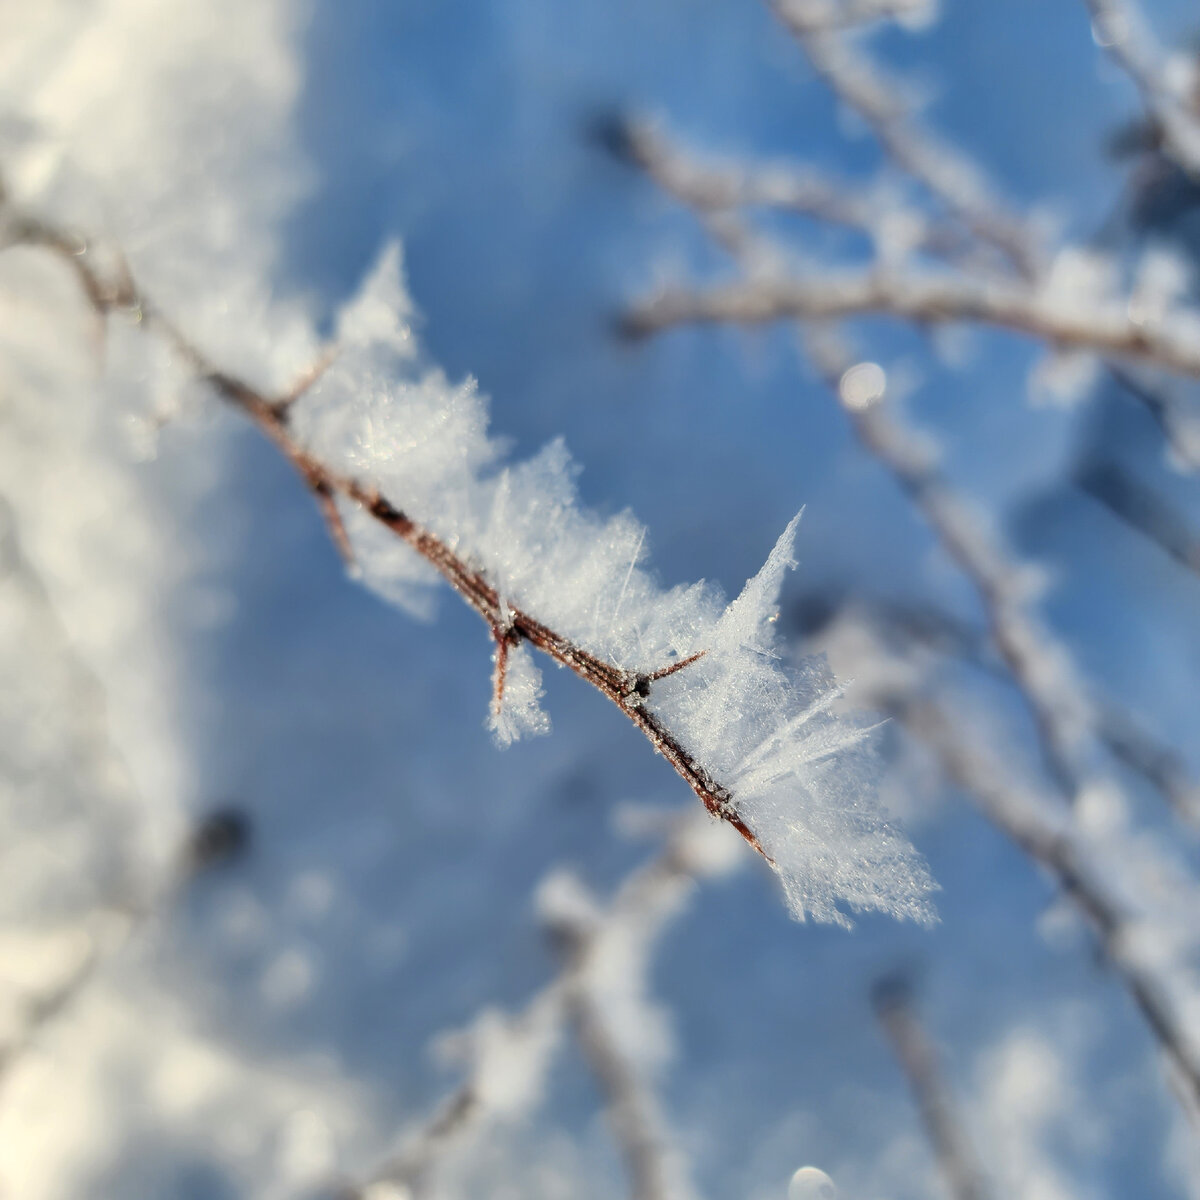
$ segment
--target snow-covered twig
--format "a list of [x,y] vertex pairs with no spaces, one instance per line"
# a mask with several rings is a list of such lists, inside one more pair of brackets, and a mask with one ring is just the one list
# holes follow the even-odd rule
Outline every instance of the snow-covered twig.
[[636,118],[616,118],[605,122],[600,134],[603,144],[619,158],[647,174],[661,189],[698,214],[724,214],[735,210],[759,208],[792,213],[861,232],[879,246],[886,246],[890,237],[902,226],[905,245],[956,261],[971,250],[969,238],[963,231],[929,220],[913,207],[897,212],[893,197],[883,198],[876,190],[835,178],[813,168],[781,162],[752,163],[701,156],[676,144],[655,122]]
[[761,854],[761,844],[735,811],[731,795],[706,772],[641,703],[646,684],[597,658],[522,611],[508,606],[493,584],[437,537],[397,509],[370,487],[325,465],[308,452],[288,427],[294,389],[282,401],[223,371],[179,331],[138,288],[130,274],[114,282],[106,281],[79,250],[87,244],[42,222],[29,220],[15,226],[12,244],[39,244],[59,254],[71,265],[92,305],[102,316],[121,309],[135,312],[138,322],[162,335],[189,366],[223,401],[249,419],[294,468],[314,497],[337,545],[348,544],[342,521],[331,499],[343,497],[359,507],[425,559],[493,629],[505,624],[510,637],[525,640],[597,688],[620,708],[679,773],[710,812],[732,825]]
[[[603,1095],[610,1128],[624,1160],[632,1200],[679,1200],[694,1195],[683,1158],[672,1148],[658,1100],[646,1072],[612,1018],[605,996],[615,982],[594,968],[604,954],[604,938],[628,937],[633,928],[622,930],[619,924],[597,925],[592,915],[568,904],[547,916],[547,925],[562,955],[567,982],[565,997],[567,1014],[580,1046]],[[627,897],[625,919],[638,910],[653,920],[654,909],[664,906],[678,911],[680,890],[688,886],[693,874],[685,859],[673,846],[640,878],[633,880]],[[625,1023],[652,1024],[654,1014],[642,1012],[637,996],[644,982],[636,979],[621,981],[626,992],[633,995],[632,1011],[624,1014]],[[645,940],[645,932],[637,931],[634,936]],[[645,1031],[638,1028],[637,1035],[644,1039]]]
[[888,315],[919,325],[941,325],[961,322],[986,324],[1030,336],[1057,349],[1079,350],[1153,366],[1185,376],[1200,376],[1200,345],[1195,332],[1200,320],[1191,312],[1163,321],[1141,321],[1128,303],[1095,301],[1078,306],[1064,305],[1054,294],[1023,283],[933,271],[872,269],[864,271],[828,271],[806,277],[753,278],[701,288],[668,287],[631,308],[623,319],[622,329],[631,336],[643,336],[678,325],[715,323],[753,325],[792,320],[832,320],[869,315]]
[[727,840],[715,838],[712,825],[690,814],[675,823],[661,851],[626,877],[606,907],[598,905],[570,876],[552,875],[542,889],[543,921],[564,954],[560,971],[513,1016],[482,1021],[468,1040],[473,1058],[467,1078],[445,1099],[431,1118],[405,1139],[405,1145],[358,1181],[337,1187],[338,1200],[370,1200],[380,1186],[400,1187],[420,1196],[434,1170],[490,1124],[519,1117],[540,1100],[544,1078],[567,1025],[573,1024],[608,1105],[613,1130],[629,1169],[633,1195],[641,1200],[665,1200],[692,1195],[682,1163],[670,1148],[650,1083],[623,1045],[619,1026],[635,1026],[635,1034],[653,1042],[657,1013],[648,1010],[642,994],[652,951],[670,922],[682,913],[698,879],[722,873],[735,865]]
[[797,32],[818,33],[857,28],[885,20],[923,20],[932,12],[934,0],[780,0],[779,7],[790,27]]
[[1200,825],[1200,786],[1178,751],[1155,736],[1122,707],[1103,698],[1093,699],[1098,730],[1114,756],[1149,782],[1167,801],[1176,815],[1193,828]]
[[[882,269],[799,280],[754,274],[749,256],[735,252],[749,237],[728,239],[747,279],[704,291],[667,291],[630,313],[627,329],[639,335],[689,319],[726,323],[799,318],[806,349],[851,420],[865,448],[891,472],[979,593],[997,650],[1034,714],[1045,758],[1065,795],[1074,802],[1101,793],[1120,797],[1120,789],[1103,766],[1098,718],[1063,649],[1032,615],[1025,573],[1010,561],[966,504],[941,476],[928,447],[883,411],[888,378],[881,367],[848,355],[831,321],[881,310],[924,323],[971,318],[1018,329],[1057,346],[1081,345],[1104,354],[1126,355],[1192,374],[1200,373],[1194,340],[1167,326],[1153,326],[1136,319],[1130,304],[1065,306],[1037,279],[920,274]],[[948,723],[921,731],[942,760],[947,773],[981,801],[982,809],[1033,858],[1051,870],[1097,928],[1105,950],[1184,1084],[1189,1112],[1200,1099],[1200,1063],[1154,971],[1125,953],[1123,942],[1133,927],[1069,838],[1065,819],[1060,830],[1015,799],[998,774],[990,777],[965,750],[964,732]],[[891,706],[912,718],[909,702]]]
[[947,1188],[953,1200],[988,1200],[991,1193],[985,1181],[986,1177],[971,1143],[957,1116],[957,1106],[939,1067],[935,1047],[912,1007],[910,980],[903,976],[893,975],[879,981],[873,989],[872,997],[876,1014],[909,1085]]
[[1169,447],[1173,458],[1180,468],[1193,473],[1200,471],[1200,423],[1190,405],[1173,395],[1168,387],[1138,377],[1137,373],[1111,363],[1107,365],[1109,375],[1126,393],[1143,406],[1154,420]]
[[[33,610],[62,661],[76,737],[84,744],[82,752],[55,745],[56,766],[84,790],[85,818],[103,862],[87,903],[57,926],[76,934],[81,949],[72,965],[58,979],[32,991],[17,1005],[19,1016],[0,1042],[0,1088],[22,1058],[88,991],[97,978],[151,917],[163,912],[173,898],[197,876],[227,860],[245,843],[245,821],[228,809],[204,819],[186,838],[175,857],[147,879],[134,863],[134,849],[125,824],[137,800],[131,771],[110,730],[104,687],[63,627],[42,576],[24,552],[11,505],[0,495],[0,579],[12,634],[29,638],[29,629],[15,617],[13,592],[19,594],[21,604]],[[38,700],[27,696],[35,721],[43,721]],[[60,779],[46,780],[49,788],[61,787]]]
[[786,0],[774,0],[773,8],[795,37],[813,68],[836,96],[869,127],[889,159],[922,185],[981,241],[995,248],[1024,276],[1036,279],[1044,266],[1037,240],[1025,222],[1007,211],[993,196],[975,163],[922,128],[913,115],[911,99],[842,34],[814,29],[803,17],[807,5],[795,5]]
[[[1093,721],[1090,703],[1075,679],[1066,654],[1032,616],[1024,575],[1005,556],[963,501],[938,474],[928,448],[883,411],[888,376],[877,364],[858,364],[823,319],[847,316],[859,308],[845,308],[847,297],[815,285],[805,289],[806,310],[790,316],[812,318],[803,333],[805,349],[851,421],[865,449],[888,469],[921,511],[942,544],[975,586],[988,617],[992,640],[1027,700],[1037,721],[1046,759],[1069,798],[1077,799],[1100,778],[1092,743]],[[769,301],[773,293],[795,287],[791,282],[753,280],[707,294],[739,295],[732,305],[714,304],[710,318],[718,323],[732,318],[726,313]],[[671,310],[670,293],[629,313],[630,328],[642,332],[656,327],[642,318],[651,311]],[[890,276],[868,271],[855,284],[863,293],[890,288]],[[991,295],[988,285],[979,294]]]
[[0,1083],[52,1024],[73,1009],[102,972],[152,918],[162,913],[170,901],[196,878],[242,852],[249,832],[243,817],[231,810],[221,810],[202,820],[187,836],[174,862],[170,863],[159,882],[138,895],[125,880],[120,895],[107,905],[87,914],[80,923],[84,934],[84,951],[68,975],[27,1003],[15,1034],[0,1046]]
[[936,702],[911,696],[893,696],[889,707],[910,732],[932,752],[949,779],[974,800],[985,815],[1049,873],[1094,927],[1105,957],[1125,985],[1181,1084],[1185,1110],[1190,1116],[1200,1102],[1200,1049],[1192,1043],[1155,967],[1136,951],[1138,925],[1125,903],[1115,895],[1110,877],[1092,864],[1092,856],[1068,823],[1054,818],[1054,803],[1012,782],[1007,768],[973,739]]
[[1194,573],[1200,574],[1200,533],[1194,530],[1183,513],[1114,458],[1090,454],[1079,463],[1073,475],[1073,481],[1121,522],[1157,546],[1179,564]]
[[[997,678],[1009,679],[1007,669],[991,647],[982,631],[931,605],[909,606],[880,598],[854,601],[851,611],[835,597],[813,599],[822,615],[822,626],[841,615],[847,615],[872,628],[889,647],[899,644],[905,654],[915,645],[944,657],[959,659]],[[1142,777],[1161,795],[1178,818],[1190,826],[1200,825],[1200,787],[1179,752],[1145,727],[1129,710],[1109,697],[1090,691],[1087,697],[1097,734],[1113,757]]]
[[[744,320],[756,310],[762,312],[784,295],[804,299],[787,316],[808,318],[802,332],[806,351],[853,424],[863,446],[890,471],[922,513],[943,545],[974,585],[987,615],[993,642],[1028,701],[1037,722],[1047,762],[1068,797],[1076,800],[1101,780],[1091,707],[1063,649],[1044,631],[1029,609],[1026,576],[1010,562],[967,505],[940,476],[928,448],[884,411],[887,375],[877,364],[858,364],[826,321],[866,310],[865,297],[889,295],[898,304],[902,296],[918,310],[939,311],[940,305],[898,286],[893,275],[866,271],[840,292],[836,286],[757,278],[700,293],[666,293],[629,313],[630,328],[640,333],[656,328],[655,319],[692,302],[713,322]],[[1027,283],[977,284],[965,276],[956,282],[987,299],[1004,287],[1012,294],[1033,292]]]
[[[1152,414],[1178,463],[1193,471],[1200,462],[1195,422],[1182,403],[1144,376],[1164,370],[1189,378],[1200,376],[1196,334],[1200,313],[1189,310],[1151,313],[1135,296],[1070,294],[1050,276],[1040,282],[992,273],[979,253],[980,245],[969,230],[931,219],[912,206],[864,193],[803,167],[705,160],[675,143],[654,122],[632,119],[607,122],[602,133],[605,145],[689,209],[742,267],[741,281],[709,289],[670,287],[623,312],[618,329],[636,338],[682,323],[759,323],[790,319],[822,320],[882,314],[928,326],[970,320],[1039,339],[1052,348],[1105,356],[1107,373]],[[873,242],[879,260],[867,271],[849,276],[845,271],[794,274],[782,245],[753,231],[741,213],[757,207],[787,210],[860,231]],[[905,260],[911,250],[923,251],[951,269],[932,274]],[[1059,253],[1063,283],[1068,285],[1073,249]]]
[[[939,472],[929,446],[905,428],[886,405],[886,373],[877,366],[856,364],[835,336],[812,332],[806,339],[807,350],[850,419],[861,443],[892,475],[924,517],[940,543],[976,589],[985,612],[992,641],[1035,716],[1046,761],[1069,800],[1078,800],[1103,777],[1096,752],[1092,707],[1064,648],[1049,634],[1030,609],[1028,572],[1011,562],[979,516]],[[870,371],[874,389],[866,391],[852,373]]]
[[1181,169],[1194,178],[1200,178],[1200,76],[1193,65],[1190,94],[1182,95],[1172,84],[1170,65],[1154,38],[1138,5],[1131,0],[1083,0],[1091,16],[1095,40],[1128,76],[1137,89],[1147,113],[1161,139],[1162,149]]

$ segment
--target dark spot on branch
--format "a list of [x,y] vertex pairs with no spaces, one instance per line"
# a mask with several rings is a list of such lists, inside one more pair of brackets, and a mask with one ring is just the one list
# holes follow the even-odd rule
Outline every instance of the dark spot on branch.
[[244,810],[231,806],[216,809],[204,816],[188,838],[184,853],[184,863],[189,875],[195,875],[236,859],[247,851],[252,837],[252,823]]
[[624,166],[638,166],[639,160],[632,125],[628,118],[620,110],[602,110],[591,115],[584,123],[583,134],[586,143],[601,151]]

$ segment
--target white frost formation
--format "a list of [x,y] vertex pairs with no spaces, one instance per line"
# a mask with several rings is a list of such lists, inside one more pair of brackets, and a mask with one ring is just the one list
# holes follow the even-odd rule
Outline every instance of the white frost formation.
[[[731,605],[706,583],[664,589],[642,565],[647,531],[626,511],[606,519],[579,508],[574,465],[560,440],[525,462],[505,463],[502,445],[488,434],[486,404],[472,380],[453,385],[439,370],[422,365],[410,327],[397,247],[391,246],[339,322],[340,351],[334,363],[295,408],[296,433],[326,462],[375,485],[384,496],[484,574],[510,605],[537,618],[576,645],[631,675],[649,675],[702,651],[703,659],[651,684],[646,704],[693,758],[727,789],[778,870],[794,916],[847,923],[839,904],[928,921],[931,881],[919,856],[885,821],[872,795],[865,756],[847,753],[868,731],[831,713],[840,692],[820,667],[788,665],[775,647],[774,623],[782,579],[789,568],[798,517],[789,524],[762,568]],[[549,728],[537,705],[541,678],[525,646],[510,651],[504,704],[489,722],[500,743]],[[378,540],[357,539],[364,579],[410,608],[422,608],[420,574],[391,547],[377,554]]]

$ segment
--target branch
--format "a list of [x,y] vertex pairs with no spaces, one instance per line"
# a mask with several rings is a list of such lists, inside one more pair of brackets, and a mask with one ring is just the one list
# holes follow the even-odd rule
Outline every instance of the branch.
[[832,320],[871,315],[891,316],[921,325],[938,325],[960,322],[981,323],[1027,335],[1058,348],[1080,350],[1146,364],[1187,376],[1200,377],[1200,340],[1187,322],[1140,322],[1131,316],[1127,306],[1115,303],[1076,309],[1056,302],[1052,295],[1023,285],[956,275],[908,271],[898,273],[869,270],[861,272],[834,271],[809,277],[741,280],[708,288],[669,288],[630,309],[621,322],[622,331],[636,338],[684,324],[765,324],[788,320]]
[[1024,276],[1035,279],[1041,272],[1041,255],[1027,223],[1006,211],[988,192],[975,163],[922,129],[910,116],[911,103],[899,88],[887,81],[878,65],[851,49],[846,38],[826,31],[815,32],[803,19],[804,5],[797,6],[786,0],[773,0],[774,10],[799,43],[815,72],[839,99],[866,124],[890,159],[919,183],[982,242],[994,247]]
[[1113,755],[1146,780],[1164,797],[1177,816],[1193,828],[1200,826],[1200,788],[1180,754],[1147,730],[1124,708],[1100,698],[1096,703],[1096,718],[1099,731]]
[[1078,683],[1066,652],[1033,615],[1028,602],[1027,571],[1010,562],[970,506],[937,471],[928,447],[884,411],[886,376],[877,366],[877,390],[869,394],[857,388],[852,371],[865,369],[855,367],[832,337],[810,337],[806,345],[850,420],[862,445],[887,469],[925,519],[938,540],[975,589],[985,611],[992,642],[1033,712],[1047,763],[1068,798],[1075,801],[1099,780],[1097,765],[1090,743],[1093,739],[1092,707]]
[[779,11],[795,33],[819,33],[853,29],[886,20],[921,19],[932,10],[931,0],[779,0]]
[[[1104,958],[1124,985],[1172,1068],[1184,1113],[1200,1133],[1200,1049],[1192,1042],[1182,1016],[1171,1001],[1160,969],[1138,952],[1138,933],[1145,928],[1143,915],[1130,911],[1116,889],[1128,872],[1129,844],[1117,841],[1103,863],[1094,863],[1094,850],[1071,824],[1071,817],[1054,798],[1014,778],[1009,756],[995,756],[973,735],[958,704],[942,705],[928,697],[926,684],[914,675],[912,660],[898,660],[878,638],[866,652],[873,669],[865,673],[862,701],[890,714],[934,759],[947,779],[962,791],[988,820],[1049,874],[1097,933]],[[1188,910],[1180,918],[1190,921]],[[1160,875],[1155,887],[1164,886]]]
[[900,975],[878,981],[873,990],[872,997],[876,1014],[907,1080],[952,1200],[988,1200],[990,1191],[985,1182],[986,1177],[967,1135],[958,1120],[955,1102],[938,1066],[936,1049],[913,1009],[908,980]]
[[[885,416],[881,407],[887,387],[886,374],[875,363],[856,366],[832,331],[816,332],[809,326],[806,350],[852,422],[861,442],[895,477],[976,589],[983,604],[994,643],[1033,712],[1047,762],[1066,795],[1075,801],[1100,779],[1094,752],[1092,707],[1073,679],[1068,657],[1028,611],[1025,580],[982,529],[966,505],[938,475],[925,446]],[[759,279],[702,292],[667,292],[628,315],[632,331],[642,334],[672,323],[684,313],[713,322],[765,319],[768,312],[816,321],[859,313],[872,307],[903,311],[907,316],[948,319],[947,295],[974,296],[976,305],[990,303],[997,310],[1000,296],[1037,295],[1025,284],[977,284],[968,279],[928,277],[924,291],[911,278],[880,273],[841,276],[841,289],[831,281],[803,284],[794,281]],[[1079,322],[1078,336],[1095,336],[1092,327]],[[1051,319],[1062,317],[1044,305]],[[1200,370],[1200,353],[1194,352]]]
[[609,1023],[603,1005],[587,982],[586,957],[594,952],[593,935],[587,928],[563,925],[554,928],[573,982],[567,993],[567,1010],[581,1048],[605,1098],[609,1125],[623,1157],[630,1183],[630,1200],[665,1200],[691,1189],[677,1181],[678,1157],[670,1152],[658,1101],[632,1056],[624,1050]]
[[1165,56],[1150,31],[1138,6],[1128,0],[1083,0],[1091,16],[1095,40],[1129,77],[1138,91],[1147,113],[1161,137],[1163,151],[1191,178],[1200,180],[1200,91],[1185,100],[1169,85],[1170,76]]
[[915,210],[905,209],[899,214],[887,211],[869,187],[830,178],[811,168],[780,163],[754,164],[702,158],[673,142],[650,121],[633,119],[606,124],[602,140],[621,159],[646,173],[659,187],[702,218],[742,208],[763,208],[792,213],[864,233],[879,247],[884,247],[902,224],[905,244],[948,259],[962,259],[970,249],[969,238],[962,232],[928,220]]
[[1080,462],[1072,477],[1079,488],[1107,509],[1116,518],[1154,544],[1175,561],[1192,572],[1200,574],[1200,535],[1192,529],[1186,517],[1153,488],[1139,479],[1116,460],[1093,455]]
[[[614,939],[637,937],[647,952],[672,919],[680,914],[696,880],[722,871],[729,862],[721,852],[713,856],[712,827],[691,815],[677,822],[661,852],[625,878],[605,910],[594,909],[585,900],[580,911],[570,902],[547,914],[547,923],[565,952],[558,974],[536,993],[506,1026],[509,1038],[546,1038],[570,1020],[575,1023],[586,1055],[609,1102],[611,1118],[638,1200],[655,1200],[674,1195],[678,1177],[662,1131],[655,1099],[613,1038],[603,1003],[590,981],[604,966],[604,956]],[[334,1189],[339,1200],[371,1200],[372,1189],[382,1185],[408,1189],[414,1197],[422,1195],[432,1170],[498,1114],[490,1101],[485,1047],[465,1080],[443,1102],[432,1117],[408,1139],[403,1149],[385,1160],[360,1181],[344,1183]],[[639,976],[626,983],[638,988],[644,982]]]
[[1182,1085],[1185,1110],[1190,1116],[1200,1103],[1200,1054],[1191,1042],[1155,971],[1129,952],[1137,926],[1110,891],[1104,873],[1093,868],[1069,827],[1048,816],[1054,805],[1024,794],[1009,781],[1007,768],[965,737],[961,727],[932,702],[895,697],[891,706],[896,716],[936,757],[948,777],[974,799],[981,811],[1028,855],[1043,866],[1095,928],[1105,958],[1126,987]]
[[1153,386],[1133,373],[1109,363],[1108,372],[1111,378],[1135,400],[1141,403],[1156,423],[1174,458],[1183,469],[1191,473],[1200,472],[1200,424],[1194,412],[1185,412],[1187,406],[1165,388]]
[[27,1008],[15,1034],[0,1047],[0,1086],[16,1062],[33,1046],[40,1035],[78,1002],[104,968],[156,914],[161,913],[175,896],[199,876],[229,861],[244,850],[250,835],[246,816],[233,809],[221,809],[203,818],[187,837],[163,878],[137,896],[127,894],[87,914],[87,947],[78,964],[63,980],[34,998]]
[[[1066,655],[1029,612],[1021,575],[979,526],[968,507],[938,475],[925,446],[884,416],[881,405],[887,386],[886,374],[876,364],[854,364],[829,330],[816,335],[810,326],[806,347],[867,448],[893,474],[979,593],[997,649],[1034,714],[1045,758],[1063,792],[1074,801],[1098,783],[1112,784],[1099,771],[1095,753],[1096,717],[1086,695],[1077,687]],[[1030,855],[1051,869],[1097,928],[1106,954],[1122,977],[1155,1036],[1183,1080],[1189,1114],[1200,1105],[1200,1064],[1152,972],[1123,957],[1119,939],[1128,929],[1121,913],[1057,834],[1045,825],[1030,825],[1038,816],[1010,803],[999,773],[991,774],[963,751],[962,736],[948,724],[924,731],[949,775],[979,797],[986,813]],[[701,293],[676,293],[712,322],[789,307],[778,300],[802,301],[780,315],[819,318],[847,316],[888,299],[913,303],[914,297],[883,276],[848,277],[853,285],[840,295],[836,289],[762,281]],[[984,287],[964,280],[951,286],[974,290],[975,304],[996,304],[996,297],[1019,294],[1012,286]],[[917,293],[910,316],[921,310],[929,316],[945,311],[945,298]],[[1095,337],[1092,326],[1077,321],[1075,336]],[[640,323],[635,310],[632,323],[637,332],[655,327],[655,321]],[[660,300],[655,316],[671,312],[672,304]]]
[[[1094,693],[1087,695],[1097,734],[1113,756],[1142,777],[1162,796],[1177,817],[1193,828],[1200,824],[1200,787],[1179,752],[1144,727],[1127,709],[1108,698]],[[982,634],[969,624],[929,604],[909,607],[896,602],[876,598],[856,605],[855,617],[870,626],[889,644],[894,645],[897,638],[966,663],[997,678],[1010,679],[1002,661],[995,658]],[[846,607],[833,598],[813,598],[825,624]]]

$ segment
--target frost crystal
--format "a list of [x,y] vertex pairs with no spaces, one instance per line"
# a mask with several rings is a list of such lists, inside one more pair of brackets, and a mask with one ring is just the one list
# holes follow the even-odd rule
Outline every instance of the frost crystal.
[[[525,462],[503,463],[504,447],[488,435],[486,405],[472,381],[456,385],[422,363],[404,317],[409,310],[400,275],[399,251],[390,247],[359,295],[341,315],[341,350],[330,368],[296,405],[294,429],[319,457],[367,482],[484,576],[509,603],[616,669],[644,678],[703,651],[698,660],[651,683],[644,704],[696,762],[724,787],[780,875],[793,915],[847,923],[841,904],[927,921],[932,883],[918,854],[882,819],[862,754],[849,753],[867,732],[831,712],[840,692],[821,668],[784,663],[775,646],[774,621],[782,581],[790,567],[798,517],[789,524],[761,570],[728,607],[715,588],[702,584],[663,589],[642,565],[647,531],[627,512],[603,520],[577,504],[574,465],[560,440]],[[549,727],[538,706],[541,678],[526,645],[508,646],[503,698],[488,722],[500,744]],[[397,583],[410,608],[412,579],[398,568],[393,549],[357,537],[363,574],[384,592]]]
[[550,719],[538,704],[542,694],[541,673],[526,645],[521,644],[507,649],[505,686],[499,704],[494,704],[489,716],[488,725],[499,745],[507,746],[524,735],[538,735],[550,732]]

